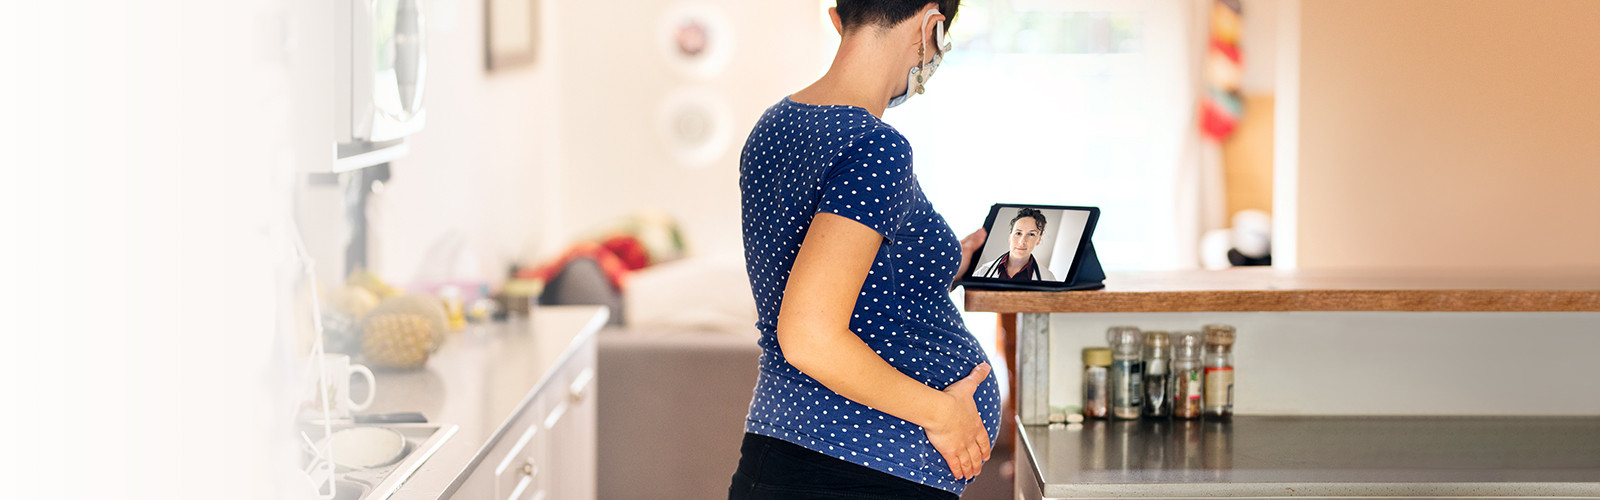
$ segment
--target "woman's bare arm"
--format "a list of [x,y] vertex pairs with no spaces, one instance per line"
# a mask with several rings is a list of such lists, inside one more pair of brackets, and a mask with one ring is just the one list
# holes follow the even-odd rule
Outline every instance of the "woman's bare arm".
[[776,332],[784,357],[794,367],[840,395],[923,427],[936,450],[945,458],[956,478],[975,477],[990,454],[989,440],[972,395],[989,370],[987,364],[979,365],[969,376],[940,391],[912,379],[890,365],[848,328],[857,299],[883,237],[865,226],[835,214],[819,213],[813,220],[794,263],[783,296]]

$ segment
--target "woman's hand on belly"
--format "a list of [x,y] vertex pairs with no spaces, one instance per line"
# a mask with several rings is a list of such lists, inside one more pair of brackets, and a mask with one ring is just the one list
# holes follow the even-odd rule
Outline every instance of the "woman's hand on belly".
[[990,458],[991,452],[989,434],[977,409],[974,394],[979,386],[989,376],[990,366],[986,363],[979,365],[966,377],[946,387],[942,392],[949,397],[947,410],[939,412],[939,418],[923,426],[930,442],[947,463],[955,477],[963,479],[974,477],[981,471],[984,462]]
[[850,329],[850,320],[858,297],[883,240],[880,234],[860,223],[832,213],[819,213],[814,217],[791,270],[781,302],[775,335],[787,363],[841,396],[923,427],[935,449],[943,456],[956,478],[976,477],[989,453],[989,437],[976,408],[974,393],[990,372],[987,364],[978,365],[968,377],[939,390],[906,375],[883,358]]

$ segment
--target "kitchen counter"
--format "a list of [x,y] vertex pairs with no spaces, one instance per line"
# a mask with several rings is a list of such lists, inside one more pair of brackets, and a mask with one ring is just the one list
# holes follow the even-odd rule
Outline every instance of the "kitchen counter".
[[1600,272],[1509,271],[1467,272],[1379,270],[1351,271],[1283,271],[1266,268],[1239,268],[1216,271],[1164,271],[1108,274],[1104,290],[1060,292],[969,290],[965,291],[965,308],[970,311],[1009,313],[1292,311],[1572,312],[1600,311]]
[[[1524,406],[1433,404],[1397,400],[1409,391],[1433,391],[1443,375],[1464,366],[1489,367],[1485,362],[1528,363],[1529,352],[1589,353],[1600,316],[1600,272],[1371,270],[1367,271],[1287,271],[1259,269],[1109,273],[1104,290],[1071,292],[965,291],[965,309],[1001,313],[1002,346],[1015,373],[1017,498],[1381,496],[1567,496],[1600,497],[1600,419],[1583,406],[1536,398]],[[1255,408],[1270,408],[1283,414],[1242,412],[1231,423],[1170,423],[1165,427],[1143,423],[1095,422],[1074,426],[1049,423],[1050,384],[1076,384],[1077,348],[1098,345],[1107,322],[1160,325],[1151,329],[1191,329],[1210,322],[1253,325],[1246,361],[1258,375],[1247,398]],[[1492,402],[1538,394],[1592,401],[1592,385],[1582,383],[1585,361],[1563,356],[1558,363],[1511,370],[1528,383],[1459,379],[1472,390],[1449,393]],[[1349,406],[1367,401],[1301,398],[1295,387],[1332,397],[1359,397],[1363,389],[1391,404],[1359,407],[1372,413],[1350,413]],[[1351,372],[1341,377],[1329,375],[1328,357],[1342,356]],[[1471,324],[1504,325],[1505,346]],[[1066,346],[1053,359],[1070,367],[1052,376],[1052,340]],[[1359,352],[1352,342],[1383,352]],[[1423,416],[1435,410],[1452,416]],[[1302,374],[1302,365],[1321,370]]]
[[409,500],[449,498],[461,485],[469,471],[479,466],[490,449],[506,435],[508,426],[527,406],[529,397],[549,380],[551,373],[584,342],[591,341],[608,317],[607,308],[595,306],[554,306],[536,308],[531,318],[502,323],[470,324],[463,332],[452,333],[421,371],[375,370],[377,389],[374,402],[365,413],[421,412],[433,424],[453,424],[460,427],[400,488],[391,499]]
[[1265,268],[1236,268],[1224,270],[1163,271],[1108,274],[1104,290],[1063,292],[964,290],[965,310],[1002,313],[999,344],[1013,370],[1017,413],[1026,425],[1047,424],[1050,376],[1051,314],[1069,313],[1323,312],[1535,313],[1573,313],[1591,315],[1600,311],[1600,271],[1509,270],[1481,271],[1405,270],[1310,270],[1288,271]]
[[1020,426],[1021,444],[1018,448],[1017,483],[1019,498],[1383,496],[1518,497],[1541,496],[1600,497],[1600,418],[1508,417],[1296,417],[1238,416],[1231,422],[1172,421],[1154,422],[1090,421],[1080,425]]

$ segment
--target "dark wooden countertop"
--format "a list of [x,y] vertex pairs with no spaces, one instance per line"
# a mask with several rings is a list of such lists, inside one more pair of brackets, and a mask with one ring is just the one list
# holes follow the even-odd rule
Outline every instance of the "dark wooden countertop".
[[1209,312],[1288,311],[1600,312],[1600,269],[1572,272],[1546,271],[1416,271],[1412,270],[1314,271],[1281,271],[1268,268],[1240,268],[1216,271],[1164,271],[1108,274],[1105,289],[1093,291],[1047,292],[965,290],[965,308],[970,311],[1010,313],[1095,312]]

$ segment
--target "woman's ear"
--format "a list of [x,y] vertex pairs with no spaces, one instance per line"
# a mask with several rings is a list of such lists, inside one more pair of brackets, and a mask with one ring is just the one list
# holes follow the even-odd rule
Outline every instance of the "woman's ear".
[[838,34],[842,37],[843,35],[842,21],[837,12],[836,7],[829,7],[828,12],[830,19]]
[[[917,21],[916,32],[913,39],[915,44],[920,46],[924,41],[922,38],[925,34],[928,38],[926,42],[930,45],[936,44],[938,39],[935,33],[939,24],[947,19],[943,13],[938,12],[936,3],[930,2],[909,21]],[[931,16],[928,15],[929,11],[934,11]]]

